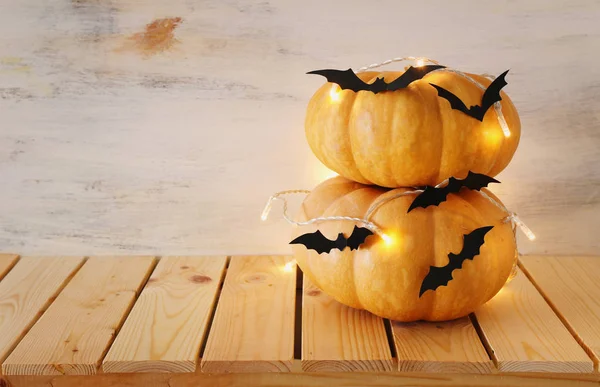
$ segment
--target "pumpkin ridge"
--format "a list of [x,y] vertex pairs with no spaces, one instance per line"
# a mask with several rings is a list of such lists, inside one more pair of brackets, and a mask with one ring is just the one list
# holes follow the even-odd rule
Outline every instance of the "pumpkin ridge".
[[439,127],[438,137],[440,138],[440,142],[438,154],[439,154],[438,162],[436,163],[437,167],[437,171],[435,175],[437,176],[437,184],[441,183],[442,178],[441,174],[442,166],[442,159],[444,154],[444,147],[446,142],[445,140],[446,126],[445,128],[446,122],[442,118],[441,106],[438,100],[438,103],[434,104],[436,113],[436,120],[442,124]]
[[347,116],[345,124],[345,128],[346,132],[345,135],[349,138],[348,142],[349,146],[349,150],[348,154],[350,155],[352,164],[357,172],[362,178],[363,180],[370,181],[364,175],[358,166],[358,164],[354,152],[354,148],[352,144],[352,137],[350,133],[351,132],[350,121],[355,105],[356,107],[356,102],[358,98],[358,92],[352,101],[352,104],[349,110],[351,112]]
[[[437,243],[440,240],[434,236],[439,235],[437,232],[437,224],[440,222],[437,222],[436,215],[442,213],[438,211],[429,211],[430,225],[431,223],[430,233],[431,245],[430,254],[430,266],[439,266],[436,259]],[[434,291],[428,302],[425,314],[420,316],[422,318],[431,319],[434,312],[434,309],[438,302],[438,296],[439,292]]]
[[[481,193],[476,191],[468,191],[464,188],[462,188],[463,194],[452,194],[454,199],[469,208],[462,212],[474,214],[474,221],[478,224],[474,227],[481,227],[487,225],[485,221],[486,216],[483,212],[483,209],[475,206],[467,198],[470,193],[479,197],[482,197]],[[493,266],[494,264],[493,270],[488,269],[487,272],[493,272],[496,268],[497,260],[492,250],[488,253],[493,255],[490,260]],[[460,246],[456,251],[448,251],[448,253],[457,253],[463,248],[462,242]],[[463,268],[465,264],[474,264],[472,259],[463,263]],[[473,231],[470,229],[462,231],[463,235]],[[484,252],[483,248],[488,246],[484,243],[481,251]],[[481,277],[484,278],[485,274],[481,272]],[[480,254],[473,259],[480,258]],[[453,281],[456,275],[453,272]],[[437,315],[437,319],[441,318]],[[442,316],[445,318],[449,316]],[[450,285],[451,281],[447,284]],[[468,196],[462,196],[466,194]],[[462,241],[462,234],[461,239]]]
[[[353,266],[353,275],[352,280],[357,301],[360,306],[360,309],[366,310],[373,313],[367,306],[365,300],[367,297],[360,292],[360,294],[357,287],[356,288],[357,279],[355,275],[356,271],[356,266],[359,262],[355,258]],[[374,195],[373,199],[366,208],[366,210],[362,217],[366,217],[366,212],[383,196],[397,189],[387,190],[381,190],[380,188],[370,187],[370,189],[377,189],[379,193],[378,195]],[[392,199],[391,201],[385,202],[380,206],[371,214],[371,218],[382,207],[397,199]]]
[[[357,260],[352,259],[352,264],[347,266],[350,272],[348,276],[352,279],[346,284],[350,287],[349,291],[353,296],[355,306],[360,306],[360,309],[364,309],[364,304],[359,298],[357,289],[356,284],[356,271],[355,267]],[[355,194],[359,191],[364,191],[368,192],[372,190],[372,188],[368,186],[358,186],[353,189],[347,192],[331,202],[324,210],[322,214],[323,215],[327,214],[328,211],[332,211],[331,216],[341,215],[336,213],[332,209],[339,205],[340,202],[347,201],[349,195]],[[365,216],[362,214],[349,215],[359,217]],[[340,214],[346,216],[350,216],[347,214]]]

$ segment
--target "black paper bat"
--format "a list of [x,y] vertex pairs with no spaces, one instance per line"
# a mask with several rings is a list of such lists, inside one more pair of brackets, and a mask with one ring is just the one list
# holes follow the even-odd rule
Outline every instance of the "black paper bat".
[[327,238],[318,230],[316,232],[304,234],[291,241],[290,244],[303,244],[308,249],[312,249],[316,251],[320,254],[324,252],[328,253],[333,249],[338,249],[341,251],[348,247],[352,250],[357,249],[360,245],[364,243],[367,237],[373,234],[373,232],[366,228],[360,228],[355,226],[350,237],[346,239],[342,233],[339,233],[337,239],[332,241]]
[[407,87],[411,83],[422,78],[430,72],[445,67],[440,65],[428,65],[424,66],[414,67],[410,66],[399,78],[387,84],[383,78],[378,78],[371,84],[365,82],[358,77],[351,68],[345,71],[332,69],[317,70],[306,73],[309,74],[315,74],[324,76],[328,82],[335,83],[339,85],[341,89],[349,89],[355,92],[363,90],[372,92],[376,94],[383,91],[393,91]]
[[488,87],[482,96],[481,105],[475,105],[468,108],[466,106],[456,95],[441,87],[430,83],[433,87],[437,89],[439,96],[449,101],[451,108],[461,111],[468,115],[481,121],[483,121],[484,116],[488,109],[496,102],[501,101],[500,91],[507,83],[505,77],[509,70],[507,70],[495,79]]
[[484,243],[484,237],[494,226],[487,226],[476,229],[470,233],[463,236],[463,248],[459,254],[448,253],[449,263],[442,267],[430,266],[430,270],[423,280],[420,290],[419,297],[421,297],[427,290],[431,290],[435,291],[438,287],[447,285],[452,278],[452,271],[462,268],[463,262],[468,259],[473,260],[474,257],[480,254],[480,248]]
[[500,182],[488,176],[469,171],[469,172],[466,178],[462,180],[450,177],[447,185],[443,187],[437,188],[430,186],[426,186],[423,192],[417,196],[411,204],[407,212],[407,213],[418,207],[426,208],[433,205],[437,206],[438,205],[446,200],[448,194],[453,193],[457,193],[464,187],[473,190],[479,190],[485,187],[490,183],[498,183]]

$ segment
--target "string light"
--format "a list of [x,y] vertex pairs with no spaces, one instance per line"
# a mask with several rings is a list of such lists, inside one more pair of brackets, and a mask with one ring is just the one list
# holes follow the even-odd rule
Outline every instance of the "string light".
[[499,101],[494,104],[494,108],[497,114],[498,120],[503,132],[505,137],[508,138],[512,135],[511,134],[510,129],[509,129],[504,116],[501,110],[501,105]]
[[[376,63],[366,66],[360,68],[357,72],[362,72],[384,66],[396,62],[411,61],[415,61],[415,67],[423,66],[426,63],[431,63],[439,66],[439,62],[429,58],[408,56],[409,57],[399,57],[386,60],[380,63]],[[498,121],[506,139],[510,137],[511,133],[502,112],[502,107],[500,102],[496,102],[494,105],[494,109],[497,115]],[[460,71],[445,67],[443,68],[432,71],[446,71],[454,73],[463,77],[484,91],[487,89],[475,79],[469,75]],[[496,78],[492,75],[486,74],[481,74],[481,76],[492,79],[492,80]]]
[[283,267],[283,271],[286,272],[292,272],[297,263],[296,264],[296,260],[294,260],[287,262]]
[[261,219],[262,221],[266,221],[268,218],[268,216],[272,207],[272,203],[273,197],[271,197],[267,203],[261,215]]
[[[383,200],[379,200],[372,204],[370,208],[367,210],[365,218],[342,216],[319,217],[300,222],[289,218],[287,211],[287,200],[280,196],[297,193],[310,194],[309,190],[291,190],[278,192],[270,197],[261,215],[261,219],[266,220],[270,211],[273,200],[283,200],[283,217],[288,223],[301,226],[328,221],[350,221],[362,224],[363,226],[381,237],[385,244],[389,246],[394,243],[394,238],[382,231],[382,229],[372,222],[368,220],[373,213],[384,203],[397,198],[408,195],[422,193],[424,190],[416,189],[409,191],[405,191],[388,197]],[[488,195],[481,189],[480,193],[493,204],[508,214],[502,221],[513,223],[513,228],[517,225],[530,241],[537,239],[535,235],[515,213],[510,211],[503,205]],[[448,178],[434,187],[438,188],[449,182]]]
[[338,102],[340,99],[340,91],[341,91],[338,85],[337,84],[333,84],[329,92],[329,95],[332,102]]
[[390,246],[393,244],[394,240],[390,235],[384,233],[380,235],[381,237],[384,241],[386,245],[386,246]]
[[513,213],[511,216],[511,220],[515,222],[530,241],[534,241],[536,238],[536,236],[528,226],[523,223],[517,215]]

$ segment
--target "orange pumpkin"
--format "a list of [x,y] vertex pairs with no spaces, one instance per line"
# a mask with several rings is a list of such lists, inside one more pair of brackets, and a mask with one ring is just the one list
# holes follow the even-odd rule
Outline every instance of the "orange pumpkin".
[[[333,249],[328,253],[320,253],[297,244],[292,245],[295,257],[304,274],[320,288],[339,302],[358,309],[365,309],[381,317],[405,322],[420,320],[437,321],[454,319],[467,315],[493,297],[507,280],[516,260],[517,252],[514,232],[510,222],[504,222],[508,214],[479,192],[463,189],[457,194],[451,194],[439,205],[407,211],[416,194],[398,197],[385,202],[372,213],[369,220],[391,236],[391,242],[387,243],[376,234],[369,236],[357,250]],[[303,221],[319,217],[344,216],[363,218],[373,202],[408,190],[403,188],[391,190],[373,186],[367,186],[339,177],[323,181],[305,199],[296,220]],[[431,266],[444,266],[449,262],[448,253],[460,253],[463,246],[463,235],[483,226],[494,226],[485,236],[479,255],[470,260],[465,260],[461,268],[453,271],[453,279],[446,285],[420,294],[421,284]],[[294,238],[318,230],[327,238],[333,240],[341,232],[348,238],[357,222],[336,220],[294,227]],[[488,196],[500,203],[494,195],[483,189]]]
[[[516,109],[506,94],[502,91],[502,112],[510,130],[510,136],[505,138],[494,107],[488,109],[482,122],[460,111],[452,109],[448,100],[439,97],[436,89],[430,83],[440,86],[453,93],[463,101],[466,106],[480,105],[483,91],[471,81],[460,75],[444,70],[437,70],[410,84],[406,89],[376,93],[364,91],[341,90],[335,83],[325,83],[313,96],[308,104],[305,122],[305,131],[308,142],[314,154],[330,169],[347,178],[361,183],[393,188],[434,185],[452,176],[457,177],[465,176],[469,170],[493,177],[502,171],[512,159],[520,140],[520,120]],[[365,72],[357,74],[363,81],[371,83],[378,77],[383,77],[388,83],[399,77],[403,72]],[[473,74],[467,74],[486,87],[491,83],[489,79]]]

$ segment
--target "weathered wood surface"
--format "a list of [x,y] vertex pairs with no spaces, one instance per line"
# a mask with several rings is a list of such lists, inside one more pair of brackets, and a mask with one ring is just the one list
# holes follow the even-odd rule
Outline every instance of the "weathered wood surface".
[[538,242],[519,241],[523,253],[594,254],[600,245],[593,231],[600,227],[600,108],[595,98],[600,91],[600,67],[594,65],[600,56],[600,4],[597,0],[496,3],[440,0],[407,4],[385,0],[374,6],[368,2],[328,1],[276,2],[272,1],[104,0],[3,0],[0,5],[0,118],[0,248],[24,253],[105,254],[120,251],[138,254],[219,254],[288,253],[289,229],[275,208],[272,221],[261,225],[258,215],[268,195],[280,189],[314,187],[328,172],[311,153],[304,138],[303,122],[306,103],[323,80],[304,73],[317,68],[353,68],[402,55],[427,55],[457,69],[497,74],[510,67],[507,90],[522,115],[523,134],[519,150],[493,190],[536,231]]

